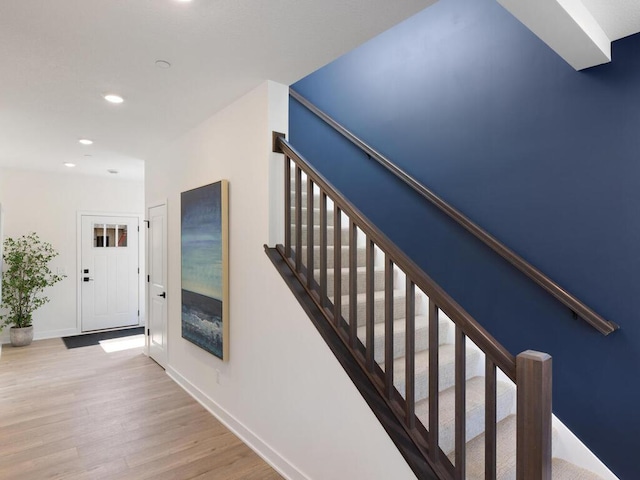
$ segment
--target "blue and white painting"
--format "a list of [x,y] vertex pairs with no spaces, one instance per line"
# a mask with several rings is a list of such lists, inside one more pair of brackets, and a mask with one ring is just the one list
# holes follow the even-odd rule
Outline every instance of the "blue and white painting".
[[182,269],[182,337],[225,361],[227,322],[225,309],[226,287],[226,256],[224,250],[226,243],[226,203],[227,185],[225,180],[181,193],[181,247]]

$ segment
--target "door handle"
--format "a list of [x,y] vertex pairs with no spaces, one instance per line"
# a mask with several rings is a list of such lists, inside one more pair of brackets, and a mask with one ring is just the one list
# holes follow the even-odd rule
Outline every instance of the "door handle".
[[83,280],[85,282],[94,281],[94,279],[89,277],[84,277]]
[[163,292],[163,293],[156,295],[164,298],[166,298],[166,292]]

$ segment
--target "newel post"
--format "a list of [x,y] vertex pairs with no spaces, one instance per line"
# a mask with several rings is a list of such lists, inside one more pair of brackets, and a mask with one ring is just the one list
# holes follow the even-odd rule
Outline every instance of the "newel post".
[[552,360],[550,356],[544,353],[529,350],[517,355],[516,362],[517,394],[517,480],[551,480],[551,446],[552,432],[551,428],[552,408]]

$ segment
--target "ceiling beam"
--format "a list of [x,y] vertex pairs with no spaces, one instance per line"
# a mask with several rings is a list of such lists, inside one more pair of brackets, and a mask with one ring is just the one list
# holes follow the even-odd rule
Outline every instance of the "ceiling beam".
[[610,62],[611,58],[611,42],[598,22],[580,0],[497,0],[501,5],[527,27],[575,69],[579,70]]

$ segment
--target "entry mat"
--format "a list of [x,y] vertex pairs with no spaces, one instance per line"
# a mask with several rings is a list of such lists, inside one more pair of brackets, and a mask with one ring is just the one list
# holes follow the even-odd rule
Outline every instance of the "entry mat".
[[136,327],[134,328],[102,332],[97,333],[63,337],[62,339],[67,349],[98,345],[100,341],[137,335],[144,334],[144,327]]

